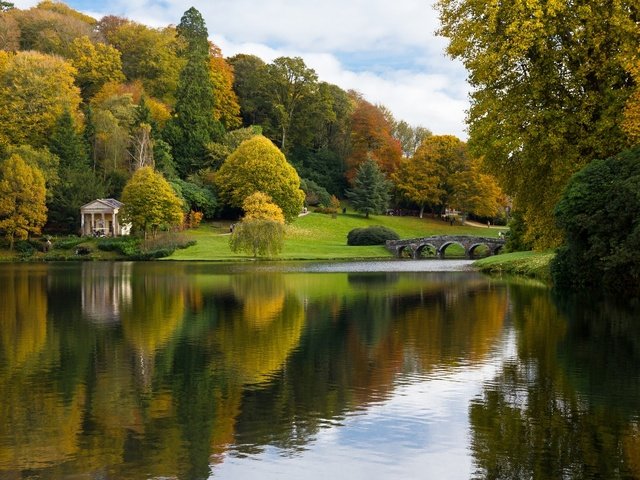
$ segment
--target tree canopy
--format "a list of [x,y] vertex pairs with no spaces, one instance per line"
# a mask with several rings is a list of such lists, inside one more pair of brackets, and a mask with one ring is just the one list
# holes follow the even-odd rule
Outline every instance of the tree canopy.
[[296,171],[287,161],[283,153],[269,140],[262,136],[257,136],[243,142],[226,160],[216,174],[216,183],[220,199],[232,206],[241,207],[245,199],[250,195],[258,191],[262,192],[270,196],[275,204],[279,206],[288,222],[296,218],[302,209],[304,198],[304,193],[300,188],[300,179]]
[[640,296],[640,207],[640,146],[605,160],[595,160],[581,170],[572,177],[554,212],[559,226],[565,234],[566,244],[558,252],[552,268],[555,285],[559,287],[595,287],[603,285],[608,291]]
[[144,167],[137,170],[126,184],[122,193],[123,211],[123,221],[131,222],[134,230],[142,231],[146,237],[149,231],[154,236],[159,228],[167,228],[180,225],[183,219],[182,203],[167,181],[150,167]]
[[14,154],[0,164],[0,230],[10,242],[10,249],[13,249],[14,239],[26,239],[31,234],[39,234],[42,226],[46,223],[46,200],[45,181],[43,175],[37,167],[28,165],[18,154]]
[[390,198],[390,191],[391,185],[377,163],[370,157],[358,167],[356,174],[353,180],[353,185],[351,189],[347,190],[346,194],[355,210],[364,214],[368,218],[370,214],[378,214],[383,213],[388,206]]
[[481,0],[438,0],[442,26],[439,33],[449,39],[448,54],[463,62],[469,73],[469,81],[472,87],[471,106],[468,115],[469,143],[474,155],[483,158],[523,216],[527,226],[528,237],[540,248],[557,245],[562,237],[554,224],[552,212],[571,174],[595,158],[606,158],[622,150],[627,143],[620,127],[624,107],[632,87],[625,63],[637,50],[639,28],[637,23],[640,7],[636,1],[594,2],[583,0],[576,2],[515,1],[489,2]]

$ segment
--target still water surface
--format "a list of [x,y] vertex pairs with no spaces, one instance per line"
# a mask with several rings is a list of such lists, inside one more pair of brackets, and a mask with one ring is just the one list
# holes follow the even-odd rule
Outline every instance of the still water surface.
[[100,263],[0,266],[0,479],[268,479],[472,479],[640,478],[640,312],[606,303],[553,297],[547,289],[532,282],[494,280],[470,271],[422,271],[466,269],[467,263],[400,262],[231,265],[168,263]]

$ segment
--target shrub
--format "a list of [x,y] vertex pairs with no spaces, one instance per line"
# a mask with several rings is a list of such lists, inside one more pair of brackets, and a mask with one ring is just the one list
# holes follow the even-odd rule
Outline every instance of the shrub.
[[312,180],[308,179],[301,179],[301,188],[304,192],[306,196],[305,203],[310,206],[317,206],[322,205],[326,206],[330,205],[331,200],[331,196],[324,187],[321,186]]
[[35,253],[37,249],[27,240],[20,240],[15,242],[14,247],[15,251],[22,256],[30,256]]
[[335,214],[337,213],[337,209],[329,207],[320,206],[314,209],[315,214],[316,213],[327,214]]
[[133,237],[118,237],[116,238],[110,238],[100,239],[97,246],[99,250],[106,251],[114,251],[120,254],[128,257],[138,254],[140,250],[140,239]]
[[74,248],[78,245],[87,240],[81,237],[65,237],[67,238],[62,238],[54,240],[54,247],[58,249],[66,250],[70,250]]
[[396,232],[384,226],[377,225],[364,228],[357,228],[350,231],[347,236],[347,244],[351,246],[382,245],[389,240],[399,240],[400,238]]

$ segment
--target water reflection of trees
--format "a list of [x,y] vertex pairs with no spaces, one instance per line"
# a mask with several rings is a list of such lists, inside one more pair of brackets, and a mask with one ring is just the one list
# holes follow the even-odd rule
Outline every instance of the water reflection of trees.
[[452,280],[450,276],[398,275],[382,278],[366,275],[348,278],[346,274],[313,277],[306,286],[300,278],[277,273],[224,275],[208,273],[206,268],[181,264],[63,265],[49,276],[46,266],[27,273],[21,268],[0,277],[0,322],[5,327],[0,334],[0,391],[3,395],[0,435],[0,475],[30,469],[52,478],[78,474],[130,478],[173,476],[181,478],[208,478],[211,468],[233,444],[243,453],[257,452],[270,443],[286,449],[302,448],[326,422],[337,421],[349,412],[389,397],[402,375],[424,374],[435,368],[452,368],[484,357],[499,338],[507,303],[504,289],[492,287],[479,277]]
[[[434,275],[426,281],[424,276],[415,275],[408,284],[398,284],[398,290],[361,289],[365,276],[358,276],[358,293],[353,296],[343,294],[310,302],[307,308],[307,324],[313,327],[302,338],[286,369],[266,388],[245,393],[236,426],[237,447],[243,455],[261,451],[262,445],[273,445],[292,450],[303,448],[323,426],[342,418],[349,412],[385,399],[391,394],[401,376],[408,374],[426,375],[431,368],[447,369],[484,357],[499,339],[507,308],[505,289],[490,287],[486,281],[464,281],[439,283]],[[336,301],[343,303],[336,309]],[[379,284],[374,276],[374,286]]]
[[476,478],[516,479],[529,478],[544,479],[573,478],[640,478],[639,459],[639,430],[637,420],[640,379],[639,347],[640,329],[638,313],[612,308],[610,304],[595,304],[584,299],[563,300],[559,306],[549,302],[546,291],[512,288],[513,320],[518,336],[517,358],[506,363],[498,375],[484,387],[483,392],[469,407],[473,435],[472,446],[477,468]]

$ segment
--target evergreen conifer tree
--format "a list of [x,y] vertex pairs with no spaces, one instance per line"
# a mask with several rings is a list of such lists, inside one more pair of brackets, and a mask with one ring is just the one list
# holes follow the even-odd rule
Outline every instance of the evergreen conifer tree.
[[215,97],[214,87],[209,68],[209,52],[206,26],[200,13],[193,7],[185,12],[177,29],[179,35],[187,43],[181,54],[186,59],[186,63],[180,75],[176,96],[176,104],[174,114],[165,131],[165,138],[172,147],[173,156],[179,173],[184,177],[202,167],[206,160],[206,145],[213,141],[219,141],[224,133],[221,123],[214,118]]
[[355,210],[364,214],[368,218],[370,214],[383,213],[387,207],[390,200],[390,183],[375,161],[371,158],[367,158],[358,168],[355,176],[353,180],[353,188],[346,190],[346,195]]

